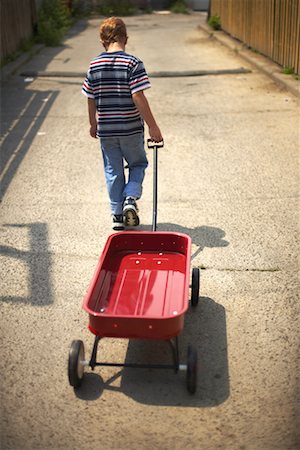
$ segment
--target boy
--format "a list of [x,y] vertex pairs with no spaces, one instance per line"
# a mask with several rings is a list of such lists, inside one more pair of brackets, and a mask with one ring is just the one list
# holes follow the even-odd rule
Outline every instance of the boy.
[[[142,195],[142,185],[146,168],[148,163],[144,147],[144,133],[143,118],[148,125],[150,138],[155,142],[161,142],[163,138],[143,91],[151,87],[146,71],[141,60],[125,52],[125,47],[128,39],[125,23],[119,18],[111,17],[103,22],[100,27],[100,40],[106,50],[91,61],[89,69],[81,91],[88,97],[88,109],[90,125],[90,135],[94,138],[99,137],[104,163],[104,168],[112,215],[114,230],[123,230],[125,226],[139,226],[138,208],[136,202]],[[124,167],[123,159],[129,167],[128,183],[125,182]]]

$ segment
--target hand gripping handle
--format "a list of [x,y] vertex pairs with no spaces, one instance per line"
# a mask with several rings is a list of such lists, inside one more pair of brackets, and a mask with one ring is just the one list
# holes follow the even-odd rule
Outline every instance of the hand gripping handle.
[[164,141],[159,142],[157,143],[153,141],[153,140],[149,138],[148,140],[147,138],[147,145],[149,149],[159,148],[163,148],[164,146]]

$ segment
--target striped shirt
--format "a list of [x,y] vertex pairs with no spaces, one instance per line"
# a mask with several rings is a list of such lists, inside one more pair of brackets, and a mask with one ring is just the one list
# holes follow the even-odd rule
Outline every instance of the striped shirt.
[[143,120],[132,99],[132,94],[151,87],[150,82],[142,61],[137,58],[122,51],[115,52],[104,52],[91,61],[84,83],[82,87],[82,91],[87,97],[95,99],[98,118],[97,137],[115,137],[128,136],[143,132]]

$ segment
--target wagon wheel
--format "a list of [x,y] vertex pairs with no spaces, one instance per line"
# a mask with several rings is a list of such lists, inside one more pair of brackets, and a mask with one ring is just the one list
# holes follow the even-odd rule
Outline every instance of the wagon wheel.
[[84,346],[83,341],[79,340],[74,340],[71,345],[69,354],[68,367],[68,376],[70,385],[76,388],[80,386],[84,373],[84,363],[85,357]]
[[192,273],[192,286],[191,299],[191,303],[193,307],[197,306],[199,301],[200,279],[200,272],[199,268],[193,268]]
[[187,369],[186,380],[187,390],[192,394],[196,393],[197,385],[197,351],[190,345],[188,346],[187,363]]

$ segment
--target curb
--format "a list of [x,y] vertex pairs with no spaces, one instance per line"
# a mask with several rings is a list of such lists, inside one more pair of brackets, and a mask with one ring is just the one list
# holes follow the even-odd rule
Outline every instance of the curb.
[[[211,75],[238,74],[251,72],[251,70],[240,67],[242,68],[232,69],[209,70],[181,71],[172,71],[148,72],[149,78],[158,78],[191,77],[195,77]],[[20,76],[27,77],[35,78],[39,77],[56,78],[77,78],[84,79],[86,75],[84,72],[75,72],[67,71],[69,72],[57,71],[25,71],[20,73]]]
[[207,34],[208,34],[211,39],[214,39],[231,50],[235,52],[246,61],[271,78],[278,86],[287,90],[300,99],[300,81],[295,80],[291,75],[286,75],[282,73],[282,67],[269,59],[269,58],[257,53],[253,53],[251,50],[247,49],[246,45],[223,31],[213,31],[207,24],[199,23],[198,27]]

